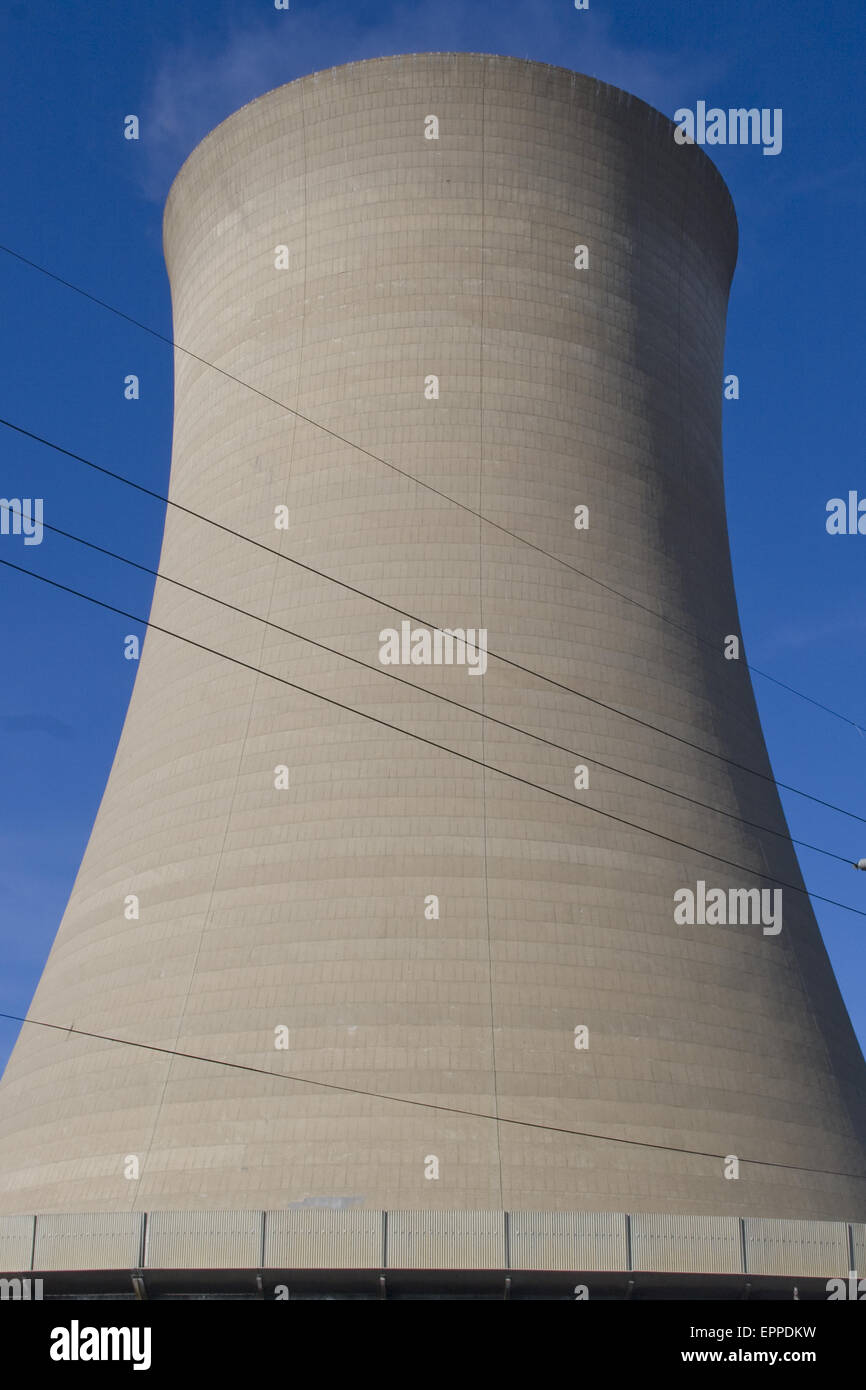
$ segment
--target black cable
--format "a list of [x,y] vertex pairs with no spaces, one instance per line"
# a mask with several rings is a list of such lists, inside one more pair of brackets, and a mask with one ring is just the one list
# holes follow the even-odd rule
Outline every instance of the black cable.
[[[415,1107],[533,1129],[630,1146],[723,1160],[729,1156],[705,1151],[577,1130],[565,1127],[524,1120],[376,1092],[252,1066],[179,1050],[96,1033],[80,1029],[0,1012],[0,1018],[150,1051],[188,1060],[193,1060],[281,1080],[294,1082],[348,1094],[384,1100]],[[796,1165],[742,1157],[739,1163],[814,1174],[852,1179],[866,1178],[866,1174],[803,1167]]]
[[[151,489],[48,440],[0,416],[0,424],[36,441],[64,455],[184,513],[206,523],[275,557],[337,585],[352,593],[435,631],[443,631],[437,625],[281,552],[164,496]],[[778,780],[772,775],[747,766],[600,700],[488,649],[488,656],[535,678],[703,754],[833,811],[865,824],[866,818]]]
[[408,737],[426,745],[577,807],[695,854],[708,858],[744,873],[766,879],[779,886],[864,917],[865,911],[815,893],[810,894],[807,889],[776,878],[765,870],[745,866],[597,808],[483,761],[348,705],[331,697],[315,691],[165,628],[157,624],[6,560],[0,559],[0,564],[136,622],[260,675],[354,715]]
[[[229,380],[360,453],[515,540],[561,565],[604,590],[636,606],[649,615],[686,634],[691,640],[712,650],[718,655],[718,646],[690,629],[625,593],[602,581],[568,561],[491,519],[480,512],[317,421],[307,416],[241,378],[179,344],[173,339],[8,247],[0,244],[1,251],[133,325],[167,345],[222,375]],[[863,733],[863,725],[755,667],[743,660],[743,666],[752,673],[768,680]]]
[[44,521],[44,528],[81,545],[253,620],[382,676],[504,728],[539,742],[555,750],[586,761],[613,773],[737,822],[850,866],[852,859],[791,837],[785,832],[766,827],[639,776],[608,764],[597,758],[559,744],[552,740],[401,677],[384,667],[371,664],[249,611],[120,554]]

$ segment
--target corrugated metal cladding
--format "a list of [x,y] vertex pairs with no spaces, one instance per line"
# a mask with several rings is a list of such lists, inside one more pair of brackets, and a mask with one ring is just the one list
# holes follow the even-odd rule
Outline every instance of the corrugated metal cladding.
[[368,1210],[328,1210],[310,1209],[265,1213],[265,1243],[264,1264],[266,1268],[316,1269],[349,1269],[382,1268],[384,1254],[384,1212]]
[[636,1214],[631,1217],[632,1270],[683,1273],[743,1273],[740,1222],[736,1217],[682,1216],[659,1214]]
[[0,1217],[0,1271],[14,1272],[30,1269],[35,1217],[26,1215]]
[[497,1269],[506,1268],[505,1213],[501,1211],[416,1211],[404,1210],[387,1213],[387,1266],[393,1269]]
[[518,1211],[509,1214],[509,1267],[516,1270],[623,1270],[627,1268],[627,1220],[623,1213],[602,1213]]
[[[273,1211],[221,1211],[23,1215],[0,1217],[0,1274],[79,1269],[213,1269],[414,1269],[615,1270],[645,1272],[775,1275],[819,1278],[846,1277],[851,1267],[866,1279],[866,1224],[849,1227],[845,1223],[745,1218],[746,1264],[741,1263],[741,1222],[736,1218],[607,1213],[524,1211],[424,1211],[334,1210],[311,1208]],[[631,1264],[625,1231],[631,1222]],[[143,1226],[145,1243],[144,1261],[140,1257]]]
[[848,1227],[845,1223],[745,1218],[746,1270],[754,1274],[778,1274],[819,1277],[842,1276],[847,1274],[849,1266]]
[[145,1266],[152,1269],[199,1268],[223,1269],[238,1268],[259,1268],[261,1264],[262,1234],[264,1213],[259,1211],[152,1212],[147,1218]]
[[33,1259],[34,1270],[68,1270],[93,1268],[112,1269],[138,1268],[140,1262],[144,1215],[140,1212],[119,1213],[61,1214],[39,1215],[36,1219],[36,1235]]

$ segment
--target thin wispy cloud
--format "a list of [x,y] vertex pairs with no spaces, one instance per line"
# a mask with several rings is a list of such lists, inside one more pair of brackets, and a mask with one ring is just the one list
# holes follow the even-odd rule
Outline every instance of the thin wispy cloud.
[[0,715],[0,730],[16,735],[29,734],[41,734],[67,741],[75,736],[75,731],[69,724],[51,716],[21,715]]
[[[530,0],[513,8],[478,0],[444,7],[415,4],[384,5],[377,21],[359,18],[351,9],[275,12],[251,25],[233,25],[204,46],[199,36],[166,50],[160,57],[142,113],[143,192],[150,201],[163,202],[175,173],[198,142],[216,125],[244,105],[273,88],[307,74],[349,62],[400,53],[456,51],[498,53],[565,66],[621,87],[669,114],[721,79],[725,65],[717,56],[631,48],[613,38],[609,19],[601,14],[551,6],[547,0]],[[527,32],[532,34],[531,47],[527,49]]]
[[861,637],[866,631],[866,621],[860,613],[852,612],[834,619],[811,621],[800,616],[776,627],[774,631],[764,634],[761,644],[762,659],[815,647],[826,648],[827,644],[843,638]]

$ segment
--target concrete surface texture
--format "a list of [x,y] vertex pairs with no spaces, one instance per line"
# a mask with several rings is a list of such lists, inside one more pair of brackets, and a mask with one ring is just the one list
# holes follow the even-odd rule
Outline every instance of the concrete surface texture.
[[[260,543],[261,548],[169,507],[160,570],[255,617],[157,580],[141,665],[104,799],[30,1015],[77,1031],[24,1026],[0,1090],[0,1208],[4,1213],[287,1208],[624,1211],[845,1221],[865,1219],[863,1062],[808,902],[774,786],[746,667],[723,652],[739,629],[726,532],[721,441],[724,326],[738,235],[729,192],[701,148],[675,144],[672,122],[633,97],[587,77],[515,58],[441,53],[365,61],[299,79],[252,102],[213,131],[186,161],[167,199],[166,248],[177,351],[171,499]],[[381,633],[402,623],[487,631],[488,665],[382,665]],[[782,923],[689,924],[674,917],[678,890],[775,888],[783,882]],[[229,1066],[81,1036],[81,1030],[220,1061]]]

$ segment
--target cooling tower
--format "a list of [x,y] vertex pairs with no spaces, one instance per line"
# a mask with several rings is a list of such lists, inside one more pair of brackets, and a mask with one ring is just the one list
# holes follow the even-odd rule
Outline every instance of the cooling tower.
[[[809,904],[772,776],[742,651],[726,527],[721,439],[725,316],[738,239],[732,200],[702,149],[675,143],[673,122],[626,93],[565,70],[499,56],[428,54],[364,61],[296,80],[243,107],[199,144],[172,185],[164,222],[176,338],[173,461],[160,571],[128,715],[82,865],[37,992],[24,1025],[0,1090],[3,1213],[255,1210],[313,1207],[458,1211],[621,1212],[848,1221],[866,1219],[863,1062]],[[731,909],[726,921],[679,921],[685,889],[699,905],[717,889]],[[478,639],[434,663],[436,630],[471,630]],[[128,622],[108,618],[121,661]]]

